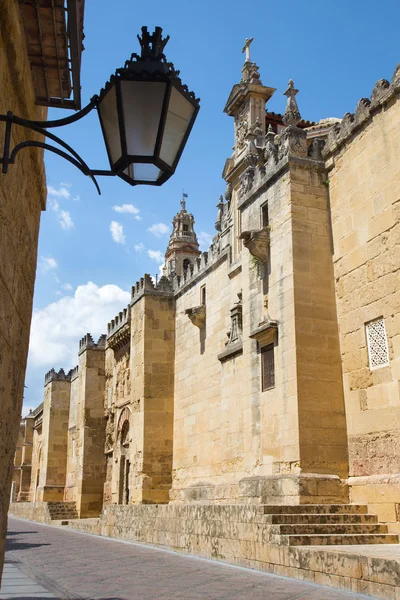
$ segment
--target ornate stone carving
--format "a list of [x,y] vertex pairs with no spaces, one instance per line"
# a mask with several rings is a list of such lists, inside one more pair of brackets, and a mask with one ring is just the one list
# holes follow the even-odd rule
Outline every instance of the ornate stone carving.
[[247,104],[243,104],[241,109],[237,116],[236,125],[236,149],[240,152],[243,150],[246,144],[246,137],[249,127],[248,121],[247,119],[248,115]]
[[240,177],[240,181],[239,196],[241,198],[247,194],[252,188],[254,183],[255,173],[255,167],[250,165]]
[[115,423],[114,418],[115,416],[113,411],[109,410],[106,416],[107,419],[106,424],[106,432],[105,449],[105,453],[109,453],[113,452],[114,445],[115,439]]
[[285,157],[288,156],[307,157],[307,145],[306,132],[300,128],[290,125],[285,130],[280,136],[278,148],[278,159],[280,160]]
[[278,149],[275,141],[276,135],[272,128],[270,123],[267,133],[265,137],[265,142],[264,157],[266,162],[276,163],[277,159],[277,153]]
[[223,206],[223,210],[221,224],[221,231],[225,231],[232,223],[232,205],[230,201],[232,196],[232,184],[227,184],[227,190],[225,196],[227,198],[227,202]]
[[231,200],[232,196],[232,192],[233,188],[232,183],[227,183],[225,194],[225,198],[228,204]]
[[186,309],[185,313],[193,324],[200,329],[204,329],[206,320],[206,305],[201,305],[187,309]]
[[241,291],[238,295],[238,301],[230,311],[231,325],[230,329],[228,333],[228,339],[225,346],[228,346],[235,343],[242,342],[242,295]]
[[217,205],[218,213],[217,211],[217,216],[215,224],[215,229],[219,232],[221,231],[222,227],[222,218],[224,206],[223,197],[221,194]]
[[322,153],[322,149],[324,148],[325,144],[325,140],[324,140],[317,138],[313,139],[308,150],[308,156],[313,159],[316,160],[323,160]]
[[241,292],[237,294],[238,296],[238,301],[230,311],[231,325],[227,335],[228,339],[226,343],[226,349],[218,355],[218,359],[222,361],[226,360],[243,351],[242,334],[242,294]]
[[294,86],[293,80],[289,80],[288,87],[284,94],[288,98],[286,107],[284,115],[282,120],[285,125],[289,126],[290,125],[295,126],[301,121],[301,117],[295,97],[299,91]]
[[270,248],[270,236],[269,227],[266,226],[259,230],[251,230],[242,232],[240,236],[239,236],[243,241],[244,246],[248,249],[250,253],[263,263],[267,262],[269,260]]

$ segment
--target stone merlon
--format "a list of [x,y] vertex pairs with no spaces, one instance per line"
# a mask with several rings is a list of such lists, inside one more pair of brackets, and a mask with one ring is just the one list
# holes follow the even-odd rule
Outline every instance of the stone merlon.
[[104,350],[106,342],[106,334],[102,334],[98,339],[97,343],[95,343],[91,334],[87,333],[79,342],[79,348],[78,355],[88,349],[97,350]]

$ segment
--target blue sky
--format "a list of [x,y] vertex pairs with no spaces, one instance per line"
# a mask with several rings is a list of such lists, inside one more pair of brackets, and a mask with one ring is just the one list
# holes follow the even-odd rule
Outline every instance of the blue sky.
[[[192,2],[180,0],[141,2],[129,0],[86,0],[84,49],[81,79],[84,105],[139,46],[136,36],[143,24],[152,31],[157,24],[171,37],[165,49],[166,56],[181,72],[182,80],[201,98],[201,110],[175,175],[161,188],[131,187],[117,178],[99,178],[103,195],[98,196],[91,181],[63,159],[49,153],[45,158],[49,193],[47,211],[42,214],[31,343],[26,382],[24,413],[42,401],[44,373],[53,367],[68,369],[76,364],[78,341],[87,331],[97,336],[106,331],[106,323],[129,302],[131,285],[146,272],[156,274],[167,245],[170,223],[179,206],[182,190],[188,194],[188,209],[195,215],[195,228],[205,250],[213,234],[218,198],[225,188],[221,175],[225,160],[231,154],[233,142],[233,120],[222,112],[232,86],[239,81],[244,60],[241,50],[246,37],[254,37],[250,57],[259,65],[262,83],[278,89],[268,105],[269,110],[284,112],[286,84],[291,77],[300,91],[297,97],[302,118],[313,120],[329,117],[339,117],[354,110],[360,97],[369,97],[376,81],[382,78],[390,79],[400,58],[398,43],[399,0],[387,0],[380,5],[370,0],[323,2],[316,0],[273,2],[254,0],[250,3],[228,0]],[[97,116],[94,112],[77,123],[56,132],[77,151],[93,169],[109,168]],[[52,109],[49,114],[50,119],[65,117],[69,112]]]

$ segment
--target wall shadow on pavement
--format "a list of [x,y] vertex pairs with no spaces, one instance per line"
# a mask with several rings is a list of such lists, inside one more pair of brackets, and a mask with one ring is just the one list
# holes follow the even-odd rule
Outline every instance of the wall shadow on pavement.
[[[28,534],[32,534],[37,532],[29,531],[20,531],[16,532],[12,531],[8,531],[7,535],[6,546],[6,553],[15,550],[23,550],[43,546],[47,546],[51,544],[45,543],[38,543],[23,541],[19,541],[19,536],[24,536]],[[17,599],[20,600],[25,600],[23,599]]]

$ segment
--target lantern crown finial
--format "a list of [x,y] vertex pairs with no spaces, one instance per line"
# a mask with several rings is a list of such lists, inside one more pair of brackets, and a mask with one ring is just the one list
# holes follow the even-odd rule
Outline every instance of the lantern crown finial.
[[141,60],[160,60],[165,59],[163,51],[165,46],[170,38],[169,34],[164,40],[162,37],[162,27],[156,27],[154,32],[150,35],[146,26],[142,26],[142,37],[137,36],[141,47]]

